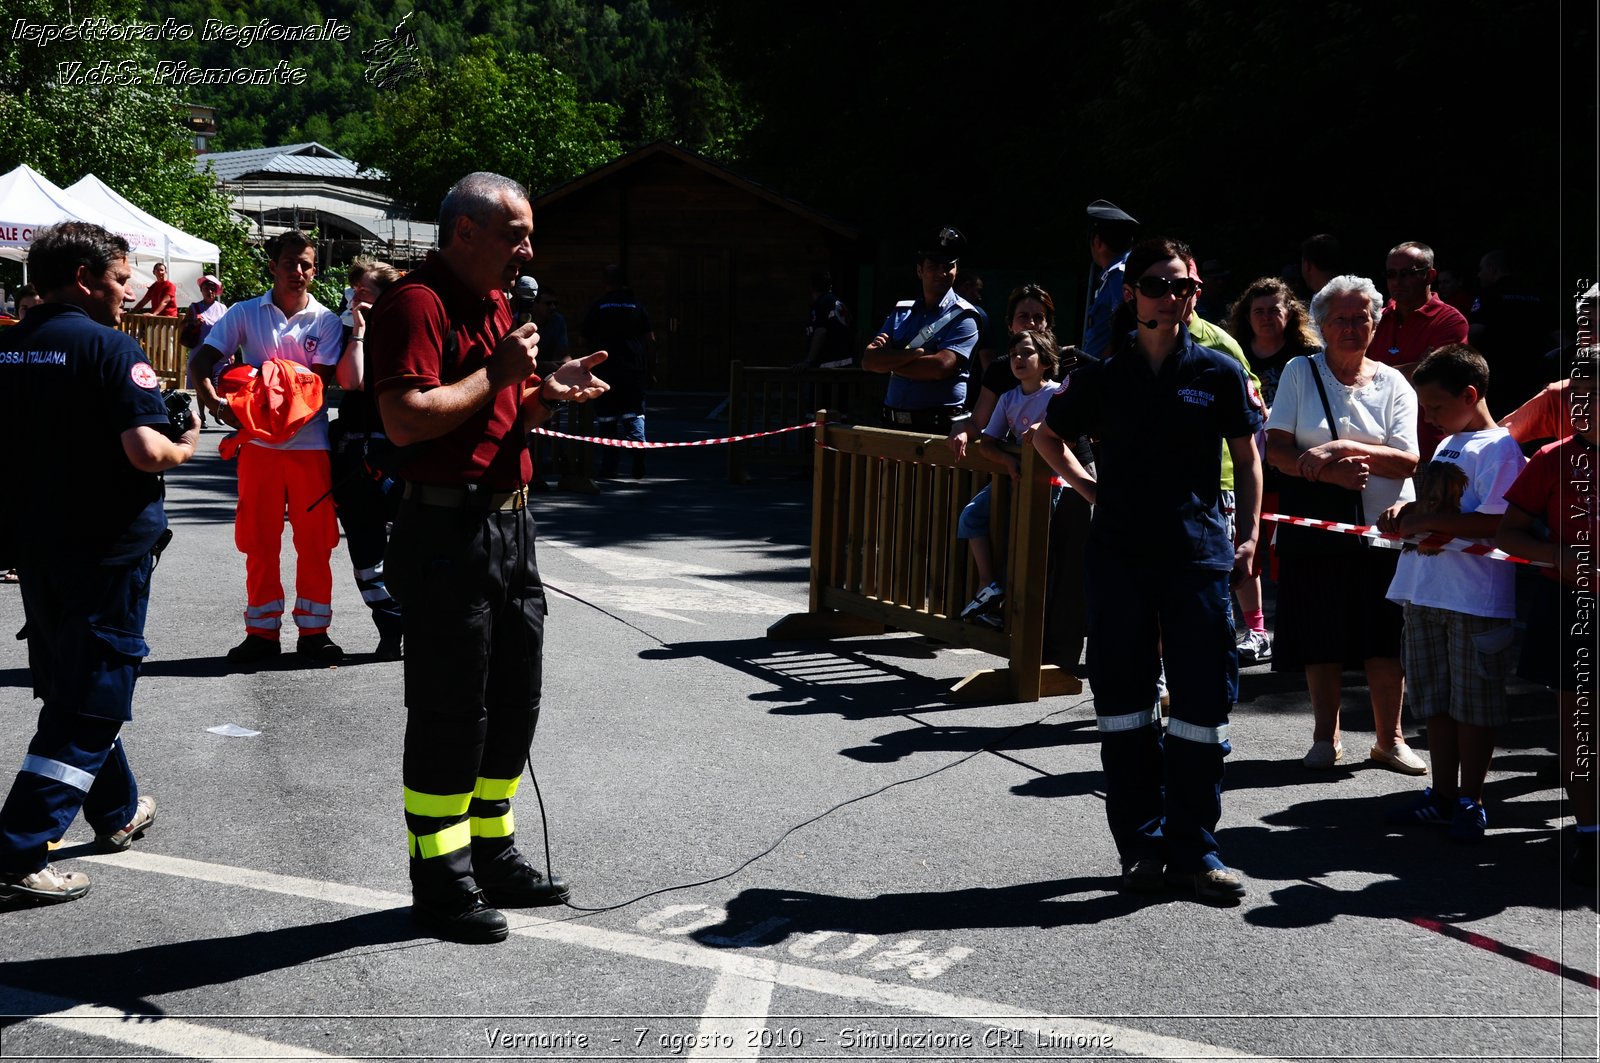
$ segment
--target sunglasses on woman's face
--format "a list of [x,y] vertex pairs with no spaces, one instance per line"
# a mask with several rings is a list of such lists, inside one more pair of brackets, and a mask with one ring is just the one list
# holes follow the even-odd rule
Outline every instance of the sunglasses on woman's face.
[[1133,285],[1137,291],[1148,298],[1157,299],[1172,293],[1179,299],[1186,299],[1197,292],[1201,286],[1199,282],[1190,277],[1168,278],[1152,276],[1145,276],[1138,279]]

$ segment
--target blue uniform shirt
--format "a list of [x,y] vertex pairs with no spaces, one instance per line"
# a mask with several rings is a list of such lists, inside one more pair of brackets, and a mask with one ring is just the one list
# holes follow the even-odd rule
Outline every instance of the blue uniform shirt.
[[1111,338],[1111,321],[1116,309],[1123,301],[1123,290],[1125,266],[1128,255],[1126,251],[1118,260],[1110,265],[1102,274],[1085,316],[1085,325],[1081,348],[1085,353],[1097,358],[1105,357]]
[[970,360],[978,338],[977,310],[950,289],[933,311],[925,310],[920,299],[897,304],[878,331],[891,337],[891,347],[905,349],[924,327],[936,321],[954,306],[959,305],[967,311],[956,316],[920,346],[929,353],[947,349],[954,352],[961,360],[953,377],[932,381],[907,379],[891,373],[885,404],[896,409],[911,410],[935,409],[961,406],[965,401]]
[[168,420],[156,373],[133,337],[94,322],[81,308],[49,302],[34,307],[22,323],[0,332],[0,438],[12,487],[0,512],[8,525],[3,534],[28,556],[69,555],[78,563],[130,564],[147,555],[166,526],[160,475],[138,471],[129,461],[121,443],[122,432],[140,425],[163,429]]
[[1113,358],[1081,367],[1049,406],[1044,421],[1061,439],[1074,440],[1084,433],[1099,441],[1097,502],[1090,531],[1090,547],[1150,566],[1228,570],[1233,567],[1234,545],[1227,533],[1220,505],[1220,441],[1254,435],[1262,420],[1250,400],[1246,374],[1230,356],[1195,343],[1185,328],[1180,345],[1155,374],[1132,340]]

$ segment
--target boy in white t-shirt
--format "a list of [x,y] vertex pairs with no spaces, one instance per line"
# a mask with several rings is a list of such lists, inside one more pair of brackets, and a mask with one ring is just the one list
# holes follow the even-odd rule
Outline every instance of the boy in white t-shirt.
[[[1435,785],[1385,817],[1390,824],[1446,823],[1451,839],[1468,842],[1481,839],[1487,823],[1482,793],[1494,746],[1495,729],[1509,720],[1506,692],[1515,614],[1514,572],[1510,563],[1422,544],[1403,553],[1387,596],[1405,609],[1404,654],[1408,698],[1415,713],[1426,720]],[[1421,414],[1447,435],[1416,479],[1417,501],[1393,506],[1378,519],[1379,530],[1406,536],[1434,535],[1492,542],[1506,507],[1505,494],[1527,462],[1514,438],[1491,417],[1485,397],[1489,381],[1489,365],[1479,353],[1465,344],[1450,344],[1435,351],[1418,364],[1412,378]]]
[[[1050,331],[1026,331],[1015,335],[1007,357],[1020,386],[1002,394],[988,423],[970,446],[968,453],[1009,476],[1015,482],[1020,476],[1019,458],[993,444],[997,441],[1021,441],[1026,430],[1043,419],[1046,406],[1062,384],[1053,378],[1059,373],[1060,349]],[[1004,589],[993,573],[993,554],[989,536],[991,489],[987,483],[964,509],[958,521],[957,537],[968,540],[982,590],[961,612],[961,619],[999,628],[1003,626]],[[1059,495],[1059,488],[1052,495],[1052,504]]]

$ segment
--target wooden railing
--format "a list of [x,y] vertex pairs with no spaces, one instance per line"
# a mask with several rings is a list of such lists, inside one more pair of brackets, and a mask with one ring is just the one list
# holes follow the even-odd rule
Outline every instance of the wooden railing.
[[[817,639],[881,633],[889,626],[918,632],[953,645],[971,647],[1008,659],[1008,668],[973,672],[952,691],[962,701],[1036,701],[1043,695],[1081,692],[1081,682],[1068,671],[1043,663],[1051,515],[1049,469],[1030,446],[1021,451],[1021,478],[1016,485],[968,457],[958,463],[943,438],[893,430],[842,426],[821,410],[816,437],[809,611],[785,617],[769,629],[769,638]],[[959,612],[979,590],[966,543],[955,536],[960,511],[986,481],[992,485],[990,542],[1006,548],[1006,598],[1003,630],[960,621]],[[1060,520],[1086,520],[1086,507],[1064,506]]]
[[163,385],[168,388],[187,388],[186,364],[189,352],[177,342],[183,318],[140,314],[123,314],[120,330],[129,333],[140,343]]
[[[888,376],[855,369],[802,370],[774,367],[753,367],[736,360],[731,363],[728,414],[729,436],[772,430],[809,421],[818,407],[836,411],[848,419],[870,423],[876,420],[887,386]],[[729,481],[742,484],[748,477],[748,464],[767,463],[799,469],[812,464],[812,437],[804,432],[787,434],[729,445]]]

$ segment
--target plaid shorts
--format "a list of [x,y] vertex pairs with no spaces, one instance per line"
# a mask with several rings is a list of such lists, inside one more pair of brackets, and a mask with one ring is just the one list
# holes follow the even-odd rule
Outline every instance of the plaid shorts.
[[1447,716],[1460,723],[1488,727],[1502,726],[1510,720],[1506,686],[1512,660],[1513,627],[1511,619],[1481,617],[1433,607],[1405,604],[1404,651],[1407,703],[1414,718],[1426,720],[1430,716]]

